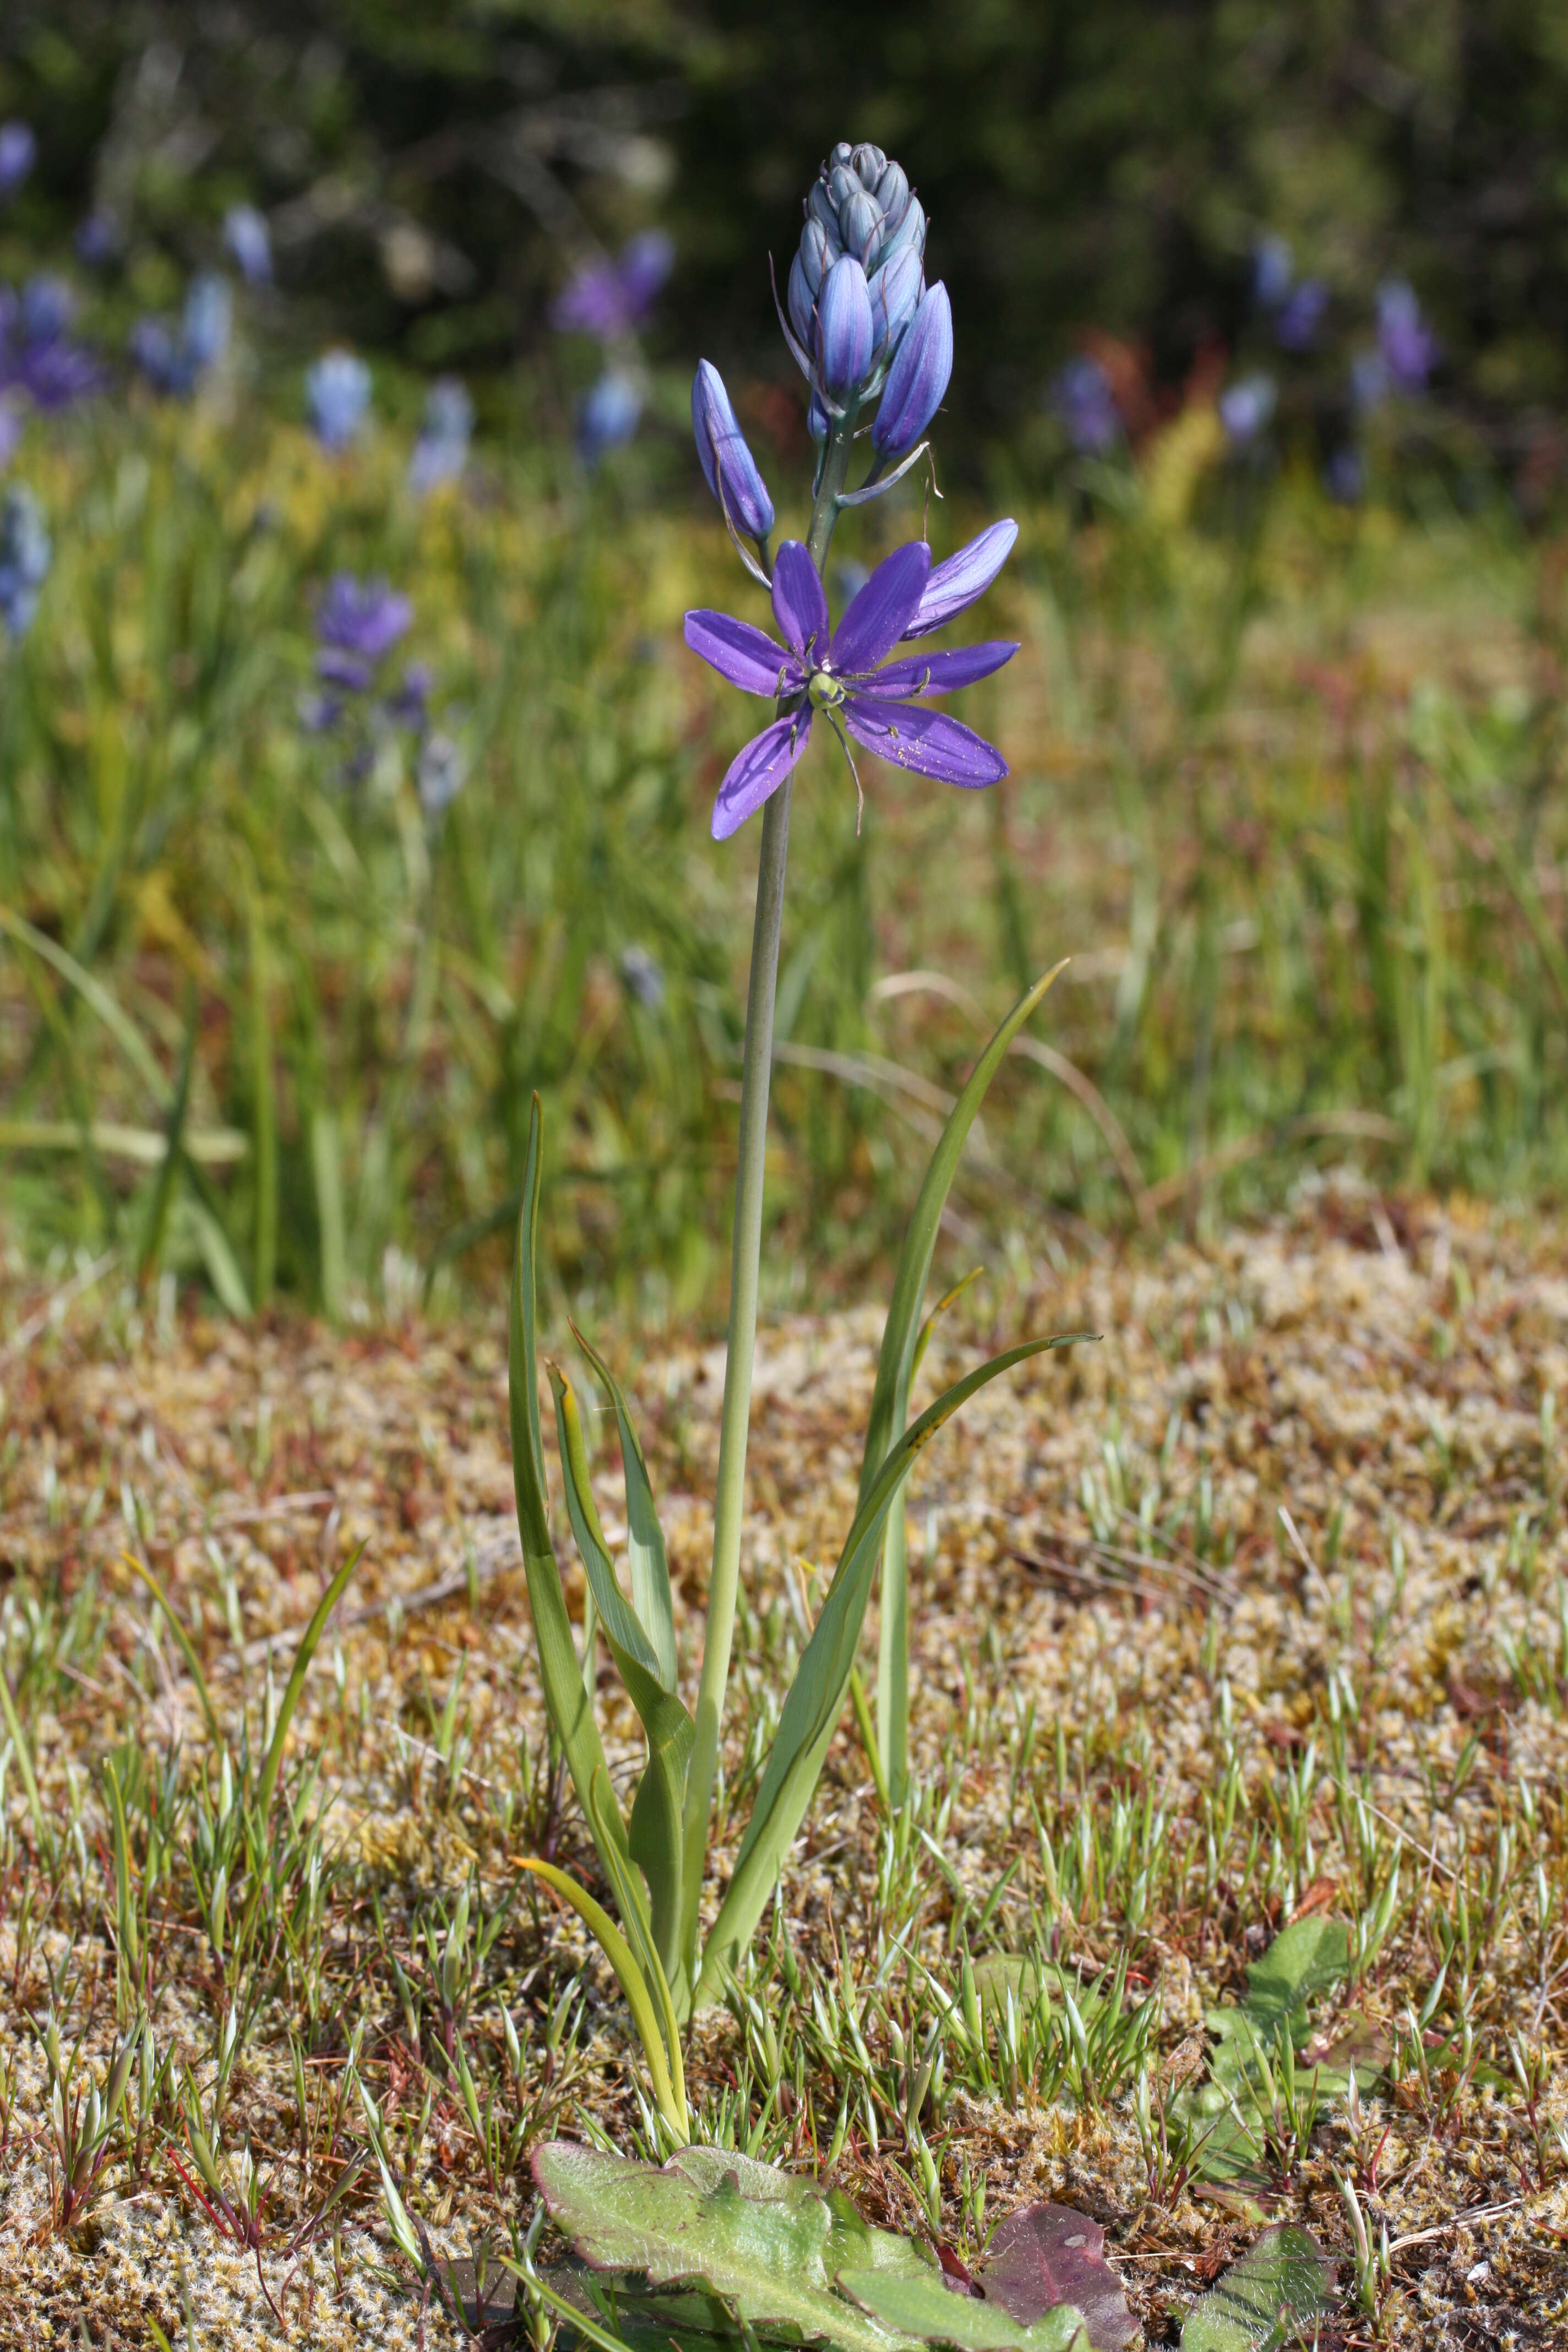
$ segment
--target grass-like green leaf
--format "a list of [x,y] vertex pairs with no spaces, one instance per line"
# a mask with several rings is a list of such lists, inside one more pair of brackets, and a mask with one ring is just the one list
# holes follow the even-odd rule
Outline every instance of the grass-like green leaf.
[[1189,2311],[1181,2332],[1182,2352],[1279,2352],[1306,2332],[1329,2308],[1332,2278],[1329,2262],[1309,2232],[1295,2224],[1281,2224],[1265,2231],[1251,2248]]
[[784,1703],[772,1749],[730,1884],[703,1953],[698,1996],[716,1991],[722,1964],[733,1969],[754,1928],[808,1805],[846,1696],[889,1507],[919,1455],[938,1430],[976,1391],[1018,1363],[1087,1335],[1070,1333],[1023,1343],[985,1362],[948,1389],[895,1441],[858,1511],[816,1622]]
[[1014,2318],[1001,2305],[953,2293],[933,2275],[897,2275],[847,2269],[839,2273],[839,2285],[867,2311],[889,2328],[927,2342],[955,2347],[955,2352],[1089,2352],[1089,2337],[1083,2315],[1073,2306],[1062,2304],[1027,2326]]
[[653,1940],[662,1966],[671,1977],[678,1971],[683,1850],[682,1814],[686,1773],[694,1735],[691,1718],[679,1696],[663,1680],[658,1657],[638,1612],[621,1592],[595,1506],[581,1419],[572,1385],[557,1367],[549,1368],[565,1485],[568,1513],[605,1640],[648,1738],[648,1759],[631,1809],[627,1847],[648,1884]]
[[613,1400],[623,1461],[633,1605],[654,1647],[661,1682],[668,1690],[674,1688],[677,1673],[673,1611],[665,1544],[645,1459],[620,1384],[574,1324],[574,1336]]
[[311,1662],[335,1607],[357,1567],[364,1548],[363,1542],[345,1557],[315,1609],[296,1648],[290,1673],[279,1705],[271,1740],[265,1757],[258,1790],[258,1811],[264,1822],[268,1816],[281,1768],[287,1738]]
[[678,2286],[699,2289],[710,2300],[705,2332],[734,2336],[733,2315],[758,2336],[831,2344],[844,2352],[891,2352],[913,2340],[900,2329],[878,2323],[836,2292],[835,2282],[846,2269],[871,2280],[931,2277],[930,2259],[913,2242],[872,2228],[843,2195],[729,2151],[686,2147],[661,2168],[569,2142],[552,2141],[535,2150],[532,2172],[552,2220],[591,2266],[629,2275],[619,2300],[631,2317],[639,2302]]
[[[589,1798],[595,1772],[608,1776],[605,1758],[574,1642],[550,1533],[537,1389],[537,1309],[535,1258],[542,1167],[542,1112],[538,1095],[533,1097],[509,1315],[509,1402],[515,1496],[525,1575],[545,1701],[585,1819],[590,1817]],[[603,1815],[612,1838],[624,1848],[626,1832],[612,1796]]]
[[662,2027],[648,1984],[626,1937],[595,1898],[562,1868],[536,1857],[521,1860],[517,1866],[544,1881],[581,1918],[606,1957],[630,2008],[643,2049],[658,2108],[675,2131],[684,2137],[689,2128],[683,2095],[678,2099],[666,2052]]

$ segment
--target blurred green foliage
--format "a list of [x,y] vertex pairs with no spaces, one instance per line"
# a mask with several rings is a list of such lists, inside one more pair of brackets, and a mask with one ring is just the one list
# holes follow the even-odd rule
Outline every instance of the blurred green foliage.
[[[588,476],[513,410],[491,410],[468,481],[416,504],[405,488],[408,429],[384,425],[340,461],[244,394],[244,354],[193,410],[135,395],[30,428],[16,464],[55,521],[58,558],[32,630],[0,666],[0,1212],[26,1253],[114,1246],[133,1267],[192,1272],[239,1308],[285,1287],[331,1310],[495,1276],[504,1258],[531,1088],[544,1093],[552,1146],[542,1257],[580,1304],[609,1290],[644,1319],[721,1300],[755,839],[708,840],[711,793],[752,714],[683,652],[679,616],[692,603],[757,611],[712,519],[672,501],[658,440]],[[1006,750],[1013,778],[979,795],[870,768],[863,834],[849,778],[826,746],[801,775],[781,982],[769,1258],[774,1307],[857,1290],[908,1215],[910,1164],[990,1024],[1025,979],[1067,952],[1078,958],[1035,1026],[1045,1059],[1008,1061],[954,1198],[952,1266],[1084,1244],[1094,1230],[1264,1204],[1319,1159],[1360,1162],[1376,1181],[1539,1191],[1568,1172],[1568,822],[1561,681],[1567,642],[1558,550],[1527,548],[1505,516],[1336,511],[1305,472],[1268,483],[1215,462],[1213,415],[1189,410],[1132,473],[1086,470],[1063,499],[1023,507],[1020,549],[983,615],[1025,651],[964,712]],[[315,597],[336,569],[388,574],[415,600],[405,655],[431,666],[436,721],[458,747],[465,782],[442,814],[421,806],[411,739],[389,729],[357,778],[338,739],[306,728]],[[844,522],[842,556],[871,560],[910,526],[910,495]],[[952,501],[931,513],[939,554],[973,523]]]
[[500,360],[537,340],[565,247],[591,233],[611,239],[654,215],[676,227],[683,256],[668,316],[669,349],[781,372],[763,255],[788,250],[808,175],[833,137],[875,137],[905,159],[932,215],[931,264],[952,285],[960,332],[952,414],[1014,432],[1079,331],[1097,326],[1145,344],[1158,380],[1174,383],[1216,342],[1233,349],[1247,327],[1248,250],[1261,230],[1283,234],[1359,331],[1380,278],[1410,276],[1433,316],[1472,421],[1506,455],[1528,434],[1520,404],[1562,399],[1568,324],[1568,20],[1553,0],[1455,0],[1441,8],[1366,0],[1112,0],[1089,11],[1054,0],[925,0],[851,15],[821,0],[777,9],[756,0],[481,0],[434,8],[408,0],[234,0],[219,10],[184,0],[13,0],[0,29],[0,108],[36,121],[43,160],[5,225],[12,242],[67,226],[94,200],[121,211],[149,247],[189,264],[212,254],[224,204],[251,196],[273,215],[281,277],[311,324],[398,350],[417,366]]

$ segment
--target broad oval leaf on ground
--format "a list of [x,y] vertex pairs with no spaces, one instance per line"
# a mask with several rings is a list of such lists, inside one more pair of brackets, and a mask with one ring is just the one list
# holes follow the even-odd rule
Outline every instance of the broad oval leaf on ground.
[[1280,2352],[1322,2316],[1331,2304],[1332,2279],[1331,2263],[1308,2231],[1295,2224],[1281,2224],[1265,2231],[1247,2253],[1189,2310],[1181,2336],[1182,2352]]
[[888,2326],[929,2343],[955,2347],[955,2352],[1090,2352],[1090,2340],[1082,2313],[1070,2305],[1059,2305],[1029,2325],[1017,2320],[1001,2305],[953,2293],[930,2273],[919,2276],[847,2270],[840,2273],[839,2284],[861,2305]]
[[835,2281],[844,2269],[870,2279],[933,2276],[931,2257],[912,2242],[871,2227],[844,2195],[730,2152],[687,2147],[660,2168],[572,2142],[552,2141],[535,2151],[532,2172],[552,2218],[582,2258],[596,2269],[639,2274],[649,2291],[697,2284],[760,2334],[784,2328],[805,2342],[829,2342],[847,2352],[912,2352],[915,2339],[895,2326],[878,2324],[835,2290]]
[[1119,2278],[1103,2254],[1104,2229],[1074,2208],[1040,2200],[1019,2210],[999,2224],[977,2279],[990,2305],[1002,2306],[1015,2321],[1027,2326],[1060,2305],[1073,2305],[1083,2315],[1092,2352],[1121,2352],[1137,2337],[1140,2326],[1130,2310]]

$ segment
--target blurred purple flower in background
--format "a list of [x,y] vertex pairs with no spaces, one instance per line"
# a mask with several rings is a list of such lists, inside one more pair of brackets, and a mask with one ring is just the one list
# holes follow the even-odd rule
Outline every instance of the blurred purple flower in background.
[[675,262],[673,242],[663,231],[652,230],[633,237],[616,258],[589,261],[578,268],[552,305],[552,322],[558,331],[584,332],[608,343],[643,325]]
[[37,148],[36,136],[29,125],[19,120],[10,120],[0,125],[0,201],[8,198],[30,175],[37,159]]
[[585,463],[594,467],[606,453],[627,443],[636,433],[643,404],[642,391],[631,375],[622,369],[609,369],[599,379],[579,407],[576,437],[578,452]]
[[23,486],[12,486],[0,499],[0,622],[14,639],[22,635],[30,625],[52,561],[52,544],[43,513],[34,495]]
[[372,381],[368,366],[347,350],[336,349],[326,352],[307,373],[305,388],[308,413],[311,427],[324,448],[339,454],[349,446],[363,429],[368,413]]
[[318,674],[330,683],[362,692],[370,686],[377,665],[408,630],[413,616],[410,600],[380,576],[362,581],[351,573],[340,572],[332,577],[318,608],[315,629],[322,649],[317,659]]
[[[685,642],[731,684],[787,707],[735,757],[720,788],[710,822],[714,839],[726,839],[773,795],[805,751],[816,712],[823,713],[848,755],[843,730],[885,761],[966,788],[986,787],[1009,772],[995,747],[945,713],[920,708],[920,698],[964,687],[999,669],[1017,649],[1016,643],[998,641],[955,650],[887,659],[901,638],[927,634],[982,593],[1000,566],[977,558],[979,541],[933,572],[928,544],[910,541],[879,564],[832,631],[825,590],[805,544],[789,540],[781,546],[773,572],[773,604],[784,646],[751,624],[715,610],[694,610],[685,615]],[[939,611],[928,611],[934,590]]]
[[112,213],[101,208],[96,208],[81,219],[74,234],[73,246],[79,259],[87,267],[97,269],[106,268],[115,261],[121,251],[121,235],[118,222]]
[[651,952],[640,943],[633,943],[625,949],[619,960],[619,969],[623,982],[635,1000],[648,1011],[658,1011],[665,1001],[666,984],[663,971]]
[[1385,280],[1377,290],[1377,307],[1379,352],[1393,386],[1404,394],[1424,393],[1439,354],[1438,341],[1423,319],[1417,295],[1406,280]]
[[20,440],[22,430],[22,419],[12,403],[0,398],[0,471],[7,467]]
[[226,250],[248,284],[269,283],[273,271],[270,235],[266,216],[253,205],[244,204],[230,207],[224,219],[224,240]]
[[11,288],[0,287],[0,391],[18,391],[44,411],[60,410],[98,388],[101,371],[93,356],[69,337],[69,327],[75,306],[68,287],[57,277],[39,275],[28,280],[18,296]]
[[147,317],[136,321],[127,345],[132,362],[159,393],[181,397],[193,392],[222,358],[227,347],[232,325],[232,295],[227,282],[218,272],[198,274],[191,285],[177,335],[163,319]]
[[1330,299],[1328,288],[1320,280],[1307,278],[1293,286],[1279,308],[1274,321],[1275,341],[1280,349],[1297,354],[1307,352],[1314,345]]
[[1121,425],[1110,379],[1100,362],[1084,354],[1068,361],[1054,381],[1050,402],[1063,425],[1071,445],[1079,455],[1102,455],[1121,437]]
[[435,732],[421,745],[416,770],[416,788],[421,806],[427,819],[437,819],[456,798],[467,776],[466,761],[458,744],[446,733]]
[[1274,378],[1262,371],[1244,376],[1226,388],[1218,400],[1218,412],[1223,427],[1233,448],[1243,449],[1255,444],[1269,424],[1277,405],[1278,390]]
[[438,484],[460,478],[466,467],[474,420],[473,404],[463,383],[454,376],[438,378],[428,389],[421,429],[410,458],[409,485],[416,496],[424,495]]

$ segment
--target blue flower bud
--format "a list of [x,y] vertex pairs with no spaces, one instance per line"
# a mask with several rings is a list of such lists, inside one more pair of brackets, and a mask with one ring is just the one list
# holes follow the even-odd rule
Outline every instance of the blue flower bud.
[[869,370],[873,341],[873,320],[867,278],[862,265],[853,255],[845,254],[832,266],[824,281],[816,310],[817,360],[822,385],[830,394],[840,395],[857,389]]
[[838,257],[841,248],[818,220],[812,217],[807,219],[801,235],[797,255],[811,297],[814,301],[826,270]]
[[911,195],[902,217],[896,227],[887,233],[876,259],[879,266],[885,266],[895,253],[908,247],[923,257],[926,234],[926,216],[918,198]]
[[874,190],[887,167],[888,159],[883,150],[870,142],[862,142],[854,148],[850,160],[852,167],[867,190]]
[[915,311],[923,290],[923,273],[920,256],[910,247],[903,247],[870,278],[868,289],[872,305],[874,330],[874,357],[886,358],[895,350]]
[[944,284],[940,281],[926,292],[897,350],[872,431],[873,446],[883,459],[901,457],[917,443],[930,423],[947,389],[952,367],[953,344],[951,306]]
[[739,530],[759,541],[765,539],[774,525],[773,502],[740,428],[726,389],[716,368],[703,360],[695,373],[691,401],[693,429],[700,461],[708,486]]
[[910,199],[910,190],[907,175],[896,162],[889,162],[877,183],[873,193],[891,228],[900,222]]
[[807,423],[809,434],[814,442],[820,446],[827,439],[831,420],[819,394],[814,390],[811,394],[808,405]]
[[838,208],[830,194],[826,180],[820,178],[813,184],[806,200],[806,214],[808,222],[815,221],[826,231],[832,241],[837,245],[838,235]]
[[873,249],[880,243],[882,233],[882,215],[873,198],[858,186],[841,208],[839,219],[840,237],[845,251],[859,258],[863,268],[870,268]]
[[841,219],[844,208],[853,194],[862,192],[858,179],[847,164],[835,167],[828,175],[826,184],[827,194],[835,210]]
[[823,168],[825,178],[834,168],[850,166],[854,149],[849,142],[838,142],[831,151]]
[[786,299],[789,320],[800,342],[809,349],[815,305],[815,299],[801,255],[798,249],[791,265]]

